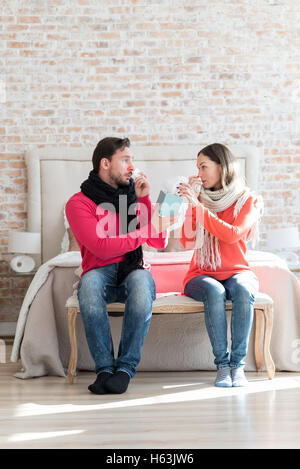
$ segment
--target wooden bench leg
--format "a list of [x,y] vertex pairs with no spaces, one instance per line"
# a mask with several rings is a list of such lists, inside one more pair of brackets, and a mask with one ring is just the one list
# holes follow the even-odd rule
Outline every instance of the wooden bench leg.
[[254,350],[255,360],[256,366],[258,373],[260,373],[262,369],[263,362],[262,345],[263,319],[264,321],[263,311],[259,309],[254,309],[255,315],[255,329]]
[[69,332],[70,344],[71,349],[68,367],[68,374],[69,384],[73,384],[76,373],[78,354],[77,349],[76,326],[76,321],[78,313],[77,308],[68,308],[68,328]]
[[272,358],[270,351],[270,346],[271,338],[273,323],[273,305],[266,305],[263,312],[264,312],[265,323],[264,344],[263,346],[264,350],[264,354],[265,364],[268,376],[269,379],[273,379],[275,372],[275,365]]

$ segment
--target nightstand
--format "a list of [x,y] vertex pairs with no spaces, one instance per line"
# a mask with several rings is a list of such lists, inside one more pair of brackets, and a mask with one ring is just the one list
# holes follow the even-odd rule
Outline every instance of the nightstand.
[[30,276],[34,277],[34,276],[37,271],[38,270],[34,270],[30,272],[16,272],[12,270],[8,271],[10,272],[4,273],[0,273],[0,278],[5,277],[18,277],[23,276],[25,277]]
[[10,269],[4,273],[0,273],[0,336],[9,335],[14,323],[16,323],[21,306],[27,290],[36,272],[36,271],[25,273],[17,273]]

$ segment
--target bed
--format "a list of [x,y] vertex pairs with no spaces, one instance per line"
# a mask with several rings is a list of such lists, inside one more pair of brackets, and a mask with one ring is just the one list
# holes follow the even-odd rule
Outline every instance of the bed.
[[[78,279],[81,257],[65,219],[64,206],[69,197],[79,190],[81,182],[87,177],[90,170],[93,147],[46,147],[26,152],[26,161],[28,176],[28,231],[41,232],[41,245],[40,266],[25,296],[18,320],[11,358],[14,363],[21,359],[22,367],[16,376],[23,379],[47,375],[66,377],[70,348],[66,310],[65,306],[67,298],[72,295]],[[199,314],[180,315],[182,314],[154,316],[143,349],[138,371],[211,370],[215,367],[203,315]],[[260,291],[268,294],[274,299],[274,322],[271,346],[271,353],[277,370],[300,371],[299,347],[300,329],[300,287],[295,276],[290,272],[285,262],[272,253],[249,249],[248,254],[249,261],[260,282]],[[165,186],[165,181],[179,176],[195,174],[197,152],[203,145],[192,145],[132,146],[136,167],[146,172],[151,186],[151,200],[155,201],[161,188]],[[166,295],[170,292],[180,291],[183,277],[193,252],[181,249],[176,235],[171,237],[167,246],[161,253],[144,247],[144,260],[150,264],[159,295]],[[259,164],[263,149],[250,146],[229,146],[236,155],[248,185],[257,192]],[[78,357],[78,369],[91,371],[95,368],[88,349],[82,322],[80,317],[77,323]],[[248,349],[246,371],[255,371],[254,350],[254,338],[252,332]],[[110,317],[114,342],[118,342],[123,317]],[[168,282],[170,271],[178,273],[172,283]]]

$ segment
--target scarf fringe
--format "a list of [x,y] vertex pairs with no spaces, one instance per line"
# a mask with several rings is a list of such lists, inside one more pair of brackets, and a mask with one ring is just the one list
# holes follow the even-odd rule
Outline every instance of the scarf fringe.
[[[244,187],[241,194],[241,187],[234,188],[230,188],[225,191],[219,190],[217,195],[212,191],[206,191],[205,196],[202,191],[201,200],[205,206],[214,213],[225,210],[235,203],[234,212],[234,219],[236,219],[245,203],[252,194],[249,189]],[[210,233],[199,223],[196,224],[196,241],[195,245],[196,251],[196,259],[200,268],[204,268],[209,267],[210,269],[215,271],[217,267],[221,267],[221,259],[218,238]],[[256,196],[257,200],[258,217],[256,221],[252,226],[248,240],[251,240],[251,247],[254,248],[259,239],[259,223],[263,213],[263,198],[260,196]],[[211,199],[207,192],[214,194],[215,201]]]

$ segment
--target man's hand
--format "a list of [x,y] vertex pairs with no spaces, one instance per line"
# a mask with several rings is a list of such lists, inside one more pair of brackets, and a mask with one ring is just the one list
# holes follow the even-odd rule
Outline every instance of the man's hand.
[[135,184],[135,192],[137,197],[140,198],[149,195],[150,191],[150,186],[148,180],[147,182],[147,177],[145,173],[140,173],[140,175],[136,178],[134,182]]
[[163,231],[167,230],[169,227],[178,222],[179,216],[179,214],[169,217],[162,217],[159,215],[160,203],[156,204],[155,209],[152,215],[151,222],[152,225],[155,229],[157,233],[161,233]]

